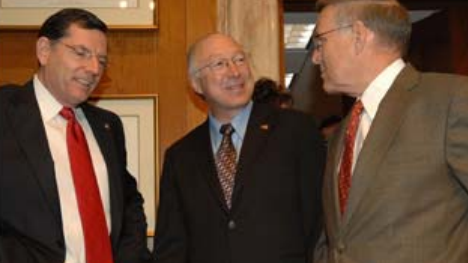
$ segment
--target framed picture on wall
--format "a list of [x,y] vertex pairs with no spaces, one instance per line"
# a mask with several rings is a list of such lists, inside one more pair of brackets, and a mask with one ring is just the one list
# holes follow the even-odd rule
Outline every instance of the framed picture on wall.
[[156,29],[158,26],[158,4],[157,0],[38,0],[0,0],[0,29],[37,29],[45,20],[49,16],[60,9],[73,7],[86,9],[92,12],[102,19],[112,29]]
[[158,203],[159,187],[159,160],[158,129],[158,95],[100,95],[98,96],[92,96],[89,101],[96,106],[109,110],[119,115],[123,123],[126,140],[127,158],[127,167],[129,171],[135,178],[137,182],[138,188],[144,198],[144,208],[148,223],[148,236],[153,236],[155,223],[156,207]]

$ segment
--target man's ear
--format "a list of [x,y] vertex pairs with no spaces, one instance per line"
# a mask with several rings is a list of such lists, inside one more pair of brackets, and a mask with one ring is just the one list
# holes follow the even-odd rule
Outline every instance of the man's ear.
[[51,51],[51,44],[49,39],[43,36],[36,41],[36,55],[39,62],[41,66],[47,64],[48,59]]
[[367,45],[369,44],[369,39],[371,31],[366,27],[362,21],[357,21],[353,23],[353,27],[352,28],[354,35],[353,37],[355,52],[356,55],[362,53]]
[[199,95],[203,95],[203,92],[201,88],[201,79],[196,76],[191,76],[190,79],[191,86],[194,92]]

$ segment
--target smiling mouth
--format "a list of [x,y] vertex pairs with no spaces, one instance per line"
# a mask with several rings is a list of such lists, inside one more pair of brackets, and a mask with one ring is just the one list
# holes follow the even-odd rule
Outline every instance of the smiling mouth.
[[90,80],[79,78],[74,79],[83,86],[87,87],[88,88],[92,88],[94,84],[94,81],[92,80]]
[[239,91],[244,89],[244,85],[243,83],[239,83],[237,84],[232,84],[225,86],[225,89],[229,91]]

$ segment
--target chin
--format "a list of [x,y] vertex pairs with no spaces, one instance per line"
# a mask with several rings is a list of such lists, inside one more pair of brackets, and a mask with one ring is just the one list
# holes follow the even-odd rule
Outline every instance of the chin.
[[324,91],[328,94],[334,94],[334,93],[331,87],[325,84],[323,84],[323,87],[322,87]]
[[235,100],[237,101],[232,101],[229,103],[229,107],[232,109],[239,109],[245,107],[248,103],[250,101],[240,100]]
[[73,98],[73,102],[74,101],[76,105],[78,105],[84,102],[89,98],[89,94],[81,94],[76,96]]
[[333,85],[329,83],[324,82],[323,86],[323,90],[328,94],[336,94],[340,93],[336,86]]

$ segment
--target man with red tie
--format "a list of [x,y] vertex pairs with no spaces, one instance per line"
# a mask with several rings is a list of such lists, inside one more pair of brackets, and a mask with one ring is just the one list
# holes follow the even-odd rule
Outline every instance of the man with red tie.
[[107,66],[107,25],[93,14],[81,9],[64,9],[49,17],[41,27],[36,45],[39,68],[33,79],[22,87],[11,85],[0,88],[0,263],[135,263],[146,262],[150,256],[146,242],[146,219],[142,208],[143,200],[136,187],[136,182],[126,169],[126,153],[122,123],[117,115],[86,103],[87,99],[98,84]]
[[316,2],[319,14],[313,39],[314,49],[311,60],[320,67],[326,93],[344,94],[356,98],[356,102],[348,116],[342,121],[342,125],[330,139],[324,178],[323,199],[325,230],[316,250],[314,263],[437,263],[441,262],[466,263],[468,258],[468,77],[436,73],[422,73],[403,60],[411,34],[411,24],[408,12],[397,0],[320,0]]

